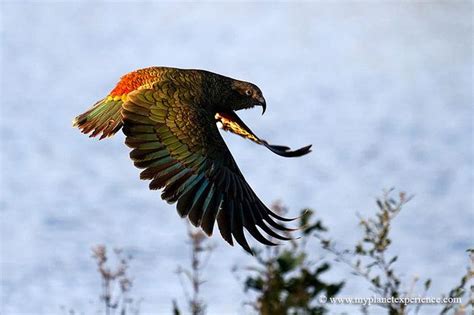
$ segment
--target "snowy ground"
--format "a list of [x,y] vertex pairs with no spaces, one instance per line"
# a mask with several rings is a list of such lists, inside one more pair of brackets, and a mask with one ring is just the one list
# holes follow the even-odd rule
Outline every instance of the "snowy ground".
[[[377,3],[373,2],[240,3],[111,3],[19,2],[1,3],[1,127],[0,310],[1,314],[58,314],[61,305],[88,313],[100,289],[89,249],[97,243],[122,247],[135,256],[131,272],[135,278],[135,296],[143,297],[142,314],[170,313],[171,299],[183,295],[175,273],[176,266],[188,264],[185,226],[172,207],[161,201],[158,192],[150,192],[129,160],[122,135],[100,142],[86,138],[70,126],[72,118],[106,94],[121,75],[136,68],[157,65],[207,69],[256,83],[262,88],[268,104],[267,114],[261,118],[259,111],[246,111],[241,116],[256,133],[269,141],[297,146],[313,143],[315,152],[301,159],[284,159],[230,134],[224,136],[248,181],[266,203],[282,198],[294,214],[307,205],[315,209],[337,239],[350,245],[358,236],[355,213],[372,214],[375,197],[385,188],[393,186],[417,195],[395,223],[393,252],[400,254],[398,265],[408,280],[415,275],[433,278],[432,297],[452,289],[467,267],[466,249],[473,246],[473,151],[472,2]],[[209,314],[234,314],[249,310],[240,306],[245,297],[230,270],[233,264],[253,261],[241,249],[229,247],[216,236],[217,249],[213,257],[203,297],[209,302]],[[346,287],[343,295],[371,296],[353,284]],[[333,280],[346,276],[338,267]]]

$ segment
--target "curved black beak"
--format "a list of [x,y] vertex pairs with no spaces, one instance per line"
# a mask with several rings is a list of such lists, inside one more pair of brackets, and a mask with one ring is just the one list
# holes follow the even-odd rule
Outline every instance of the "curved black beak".
[[266,109],[266,102],[264,98],[262,97],[260,97],[257,99],[258,103],[257,105],[262,106],[262,116],[265,113]]

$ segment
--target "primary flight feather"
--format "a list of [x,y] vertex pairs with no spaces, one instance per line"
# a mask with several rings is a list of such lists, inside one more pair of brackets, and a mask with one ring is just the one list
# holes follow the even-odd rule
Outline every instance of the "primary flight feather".
[[130,156],[136,167],[143,169],[139,178],[150,180],[150,190],[163,189],[161,197],[169,203],[177,203],[177,210],[181,217],[188,217],[192,224],[200,228],[210,236],[216,221],[222,237],[233,246],[233,238],[246,250],[252,253],[244,235],[244,228],[257,240],[266,245],[276,245],[261,234],[261,230],[275,239],[288,240],[273,230],[287,231],[291,230],[276,221],[290,221],[269,210],[256,195],[244,178],[219,132],[216,123],[220,123],[222,128],[265,146],[276,154],[287,157],[301,156],[310,152],[310,145],[294,151],[285,146],[272,145],[256,136],[241,120],[236,114],[237,110],[260,106],[265,112],[266,104],[261,91],[256,85],[203,70],[188,70],[164,67],[153,67],[135,71],[124,75],[114,89],[103,99],[99,101],[89,110],[75,118],[73,124],[86,134],[102,139],[114,135],[121,128],[126,136],[125,143],[132,149]]

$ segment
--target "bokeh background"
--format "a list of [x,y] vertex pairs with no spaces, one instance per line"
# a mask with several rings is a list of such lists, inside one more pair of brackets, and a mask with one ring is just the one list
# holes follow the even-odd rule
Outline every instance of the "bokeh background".
[[[295,216],[303,207],[312,207],[341,244],[352,244],[360,235],[355,214],[373,215],[375,198],[386,188],[394,187],[416,195],[395,222],[393,252],[400,255],[397,265],[407,279],[417,276],[434,278],[430,296],[438,297],[456,284],[468,263],[466,249],[472,247],[474,219],[473,198],[473,45],[472,2],[278,2],[240,3],[214,2],[192,3],[115,2],[91,3],[2,1],[1,6],[1,89],[0,136],[1,144],[0,292],[1,314],[61,314],[60,305],[88,313],[101,290],[90,249],[97,243],[123,248],[134,256],[131,272],[135,280],[134,295],[143,298],[142,314],[171,313],[171,299],[183,297],[175,267],[188,264],[189,248],[186,244],[186,225],[173,208],[160,200],[159,193],[150,191],[129,160],[122,134],[101,142],[87,138],[71,127],[71,119],[108,93],[121,75],[135,69],[155,65],[206,69],[258,84],[267,99],[268,111],[262,118],[258,109],[240,115],[257,134],[271,142],[299,146],[313,143],[313,153],[300,159],[284,159],[238,137],[223,135],[248,181],[267,204],[280,198]],[[233,265],[253,262],[241,249],[228,246],[218,237],[212,238],[218,246],[210,262],[203,297],[209,302],[208,314],[233,314],[251,311],[241,305],[246,295],[230,270]],[[349,283],[341,295],[371,296],[370,292]],[[348,275],[341,265],[332,274],[334,282]],[[316,256],[323,250],[314,246]]]

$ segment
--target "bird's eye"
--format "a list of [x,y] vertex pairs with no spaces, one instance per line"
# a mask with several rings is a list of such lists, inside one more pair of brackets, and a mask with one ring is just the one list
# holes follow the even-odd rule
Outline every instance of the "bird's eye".
[[247,96],[251,96],[252,95],[252,91],[249,89],[245,91],[245,93]]

